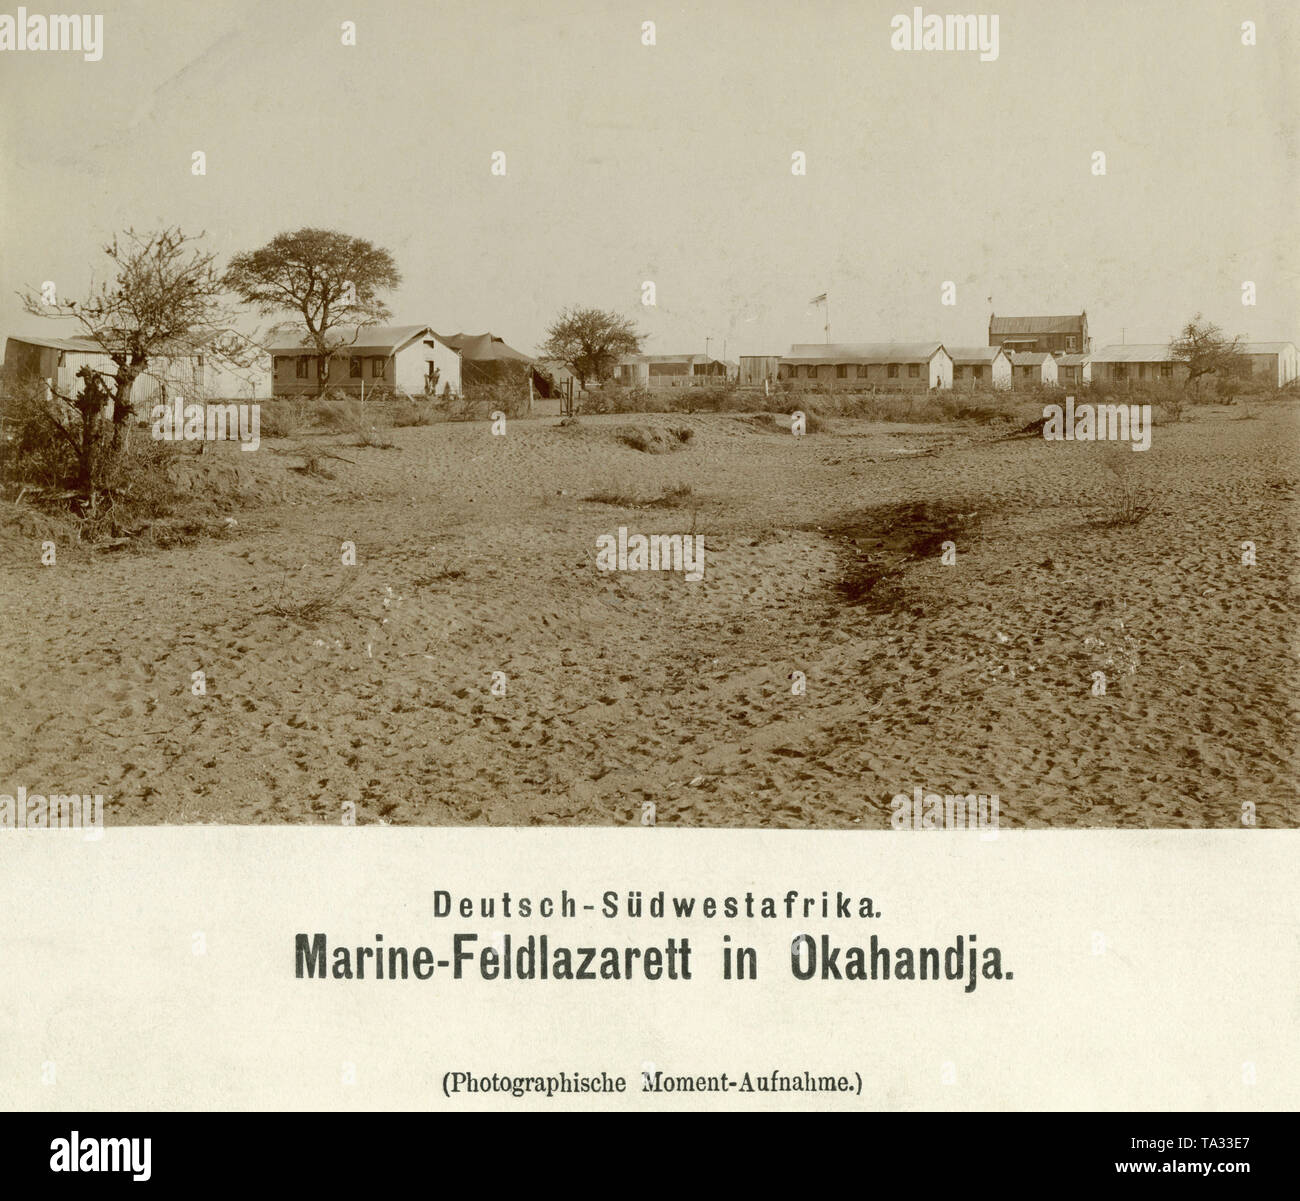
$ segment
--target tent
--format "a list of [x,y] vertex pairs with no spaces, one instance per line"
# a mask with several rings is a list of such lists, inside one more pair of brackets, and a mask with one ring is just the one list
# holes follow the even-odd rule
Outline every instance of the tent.
[[476,335],[461,333],[436,336],[462,353],[462,385],[489,384],[512,380],[524,381],[531,374],[537,394],[543,397],[550,397],[556,389],[551,375],[544,363],[511,347],[501,338],[490,333]]

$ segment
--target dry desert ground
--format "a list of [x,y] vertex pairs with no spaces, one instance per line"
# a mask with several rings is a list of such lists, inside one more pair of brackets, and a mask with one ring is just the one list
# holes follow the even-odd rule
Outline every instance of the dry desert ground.
[[[1189,420],[1157,427],[1150,451],[1002,436],[988,427],[892,425],[837,419],[829,431],[796,438],[777,420],[725,413],[517,419],[498,437],[482,422],[395,429],[392,449],[362,447],[340,435],[210,449],[237,462],[252,484],[223,534],[169,549],[61,550],[55,567],[39,565],[39,541],[10,535],[0,548],[0,791],[103,793],[108,823],[338,823],[349,801],[360,824],[640,825],[648,801],[660,826],[887,828],[892,795],[913,791],[998,793],[1003,827],[1240,827],[1243,803],[1254,803],[1259,826],[1297,825],[1296,670],[1297,404],[1191,409]],[[596,538],[623,528],[638,532],[703,536],[705,573],[597,571]],[[305,440],[324,452],[331,479],[296,471]],[[1131,525],[1110,521],[1126,489],[1152,511]],[[628,428],[658,445],[654,454],[627,444]],[[356,566],[340,561],[345,540],[357,546]],[[1244,541],[1256,543],[1256,565],[1242,564]],[[193,695],[193,672],[205,673],[206,695]]]

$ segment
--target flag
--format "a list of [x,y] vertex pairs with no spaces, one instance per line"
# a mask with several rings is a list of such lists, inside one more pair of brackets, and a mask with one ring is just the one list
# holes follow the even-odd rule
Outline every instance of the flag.
[[827,300],[827,293],[823,293],[811,299],[809,303],[816,305],[817,304],[825,303]]

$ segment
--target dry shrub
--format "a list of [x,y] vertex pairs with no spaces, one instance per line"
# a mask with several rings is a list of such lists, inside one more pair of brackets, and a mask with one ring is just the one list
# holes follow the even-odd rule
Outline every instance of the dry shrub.
[[649,426],[620,426],[614,431],[614,435],[619,441],[635,450],[652,454],[661,454],[681,450],[693,435],[693,431],[685,429],[667,430]]
[[361,404],[356,400],[344,397],[336,399],[327,399],[318,403],[314,411],[316,422],[321,428],[330,432],[343,433],[352,433],[369,422],[364,416]]
[[439,418],[439,412],[434,400],[429,399],[398,399],[389,406],[386,414],[388,423],[395,428],[433,425]]
[[345,579],[342,584],[328,590],[317,590],[308,596],[290,596],[287,572],[275,594],[266,604],[262,611],[308,625],[313,625],[338,611],[353,612],[352,606],[340,604],[357,577],[353,576]]
[[445,406],[450,420],[488,420],[493,412],[502,412],[509,418],[528,416],[530,368],[521,363],[518,369],[503,370],[495,379],[466,379],[463,397],[449,399]]
[[312,418],[309,401],[293,398],[291,399],[277,399],[260,402],[260,431],[263,438],[283,438],[294,437],[311,423]]
[[666,508],[676,508],[688,506],[696,500],[692,485],[688,483],[680,483],[666,491],[658,497],[648,502],[649,507]]
[[614,507],[631,508],[639,506],[642,502],[642,496],[637,490],[626,484],[614,482],[605,484],[583,497],[585,501],[609,505]]
[[326,479],[333,479],[335,474],[324,465],[322,453],[314,448],[303,446],[298,452],[303,460],[302,464],[293,468],[297,472],[309,476]]
[[624,508],[650,507],[655,508],[677,508],[689,506],[696,500],[692,485],[688,483],[677,484],[656,497],[648,498],[638,490],[624,483],[612,482],[581,498],[586,501]]
[[603,388],[587,392],[575,393],[574,403],[576,412],[583,415],[616,414],[640,412],[667,411],[650,389],[608,385]]
[[1135,453],[1129,443],[1107,444],[1102,451],[1104,465],[1111,477],[1107,488],[1103,507],[1094,518],[1094,523],[1105,528],[1124,527],[1138,524],[1150,514],[1154,507],[1154,493],[1139,477]]
[[375,425],[369,426],[359,426],[354,430],[357,440],[357,446],[374,449],[389,450],[396,449],[396,445],[390,437]]

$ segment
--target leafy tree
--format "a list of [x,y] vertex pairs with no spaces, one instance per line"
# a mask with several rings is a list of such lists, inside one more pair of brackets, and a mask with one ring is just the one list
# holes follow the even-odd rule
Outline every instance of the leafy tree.
[[1187,363],[1189,370],[1186,385],[1189,390],[1196,391],[1203,376],[1210,374],[1232,375],[1239,367],[1243,340],[1238,336],[1229,339],[1217,324],[1203,320],[1199,311],[1169,344],[1169,349],[1174,359]]
[[543,356],[560,361],[571,370],[584,390],[589,379],[600,381],[612,375],[620,356],[639,353],[642,337],[635,329],[631,320],[614,313],[592,308],[571,307],[563,311],[547,332],[548,337],[542,348]]
[[354,340],[343,332],[344,326],[362,326],[386,320],[390,314],[378,293],[399,287],[402,278],[390,252],[366,240],[330,230],[305,228],[278,235],[259,249],[234,256],[223,278],[226,286],[248,304],[255,305],[265,315],[288,312],[295,316],[279,326],[302,333],[303,345],[315,348],[318,366],[318,396],[328,385],[328,366],[331,356]]

